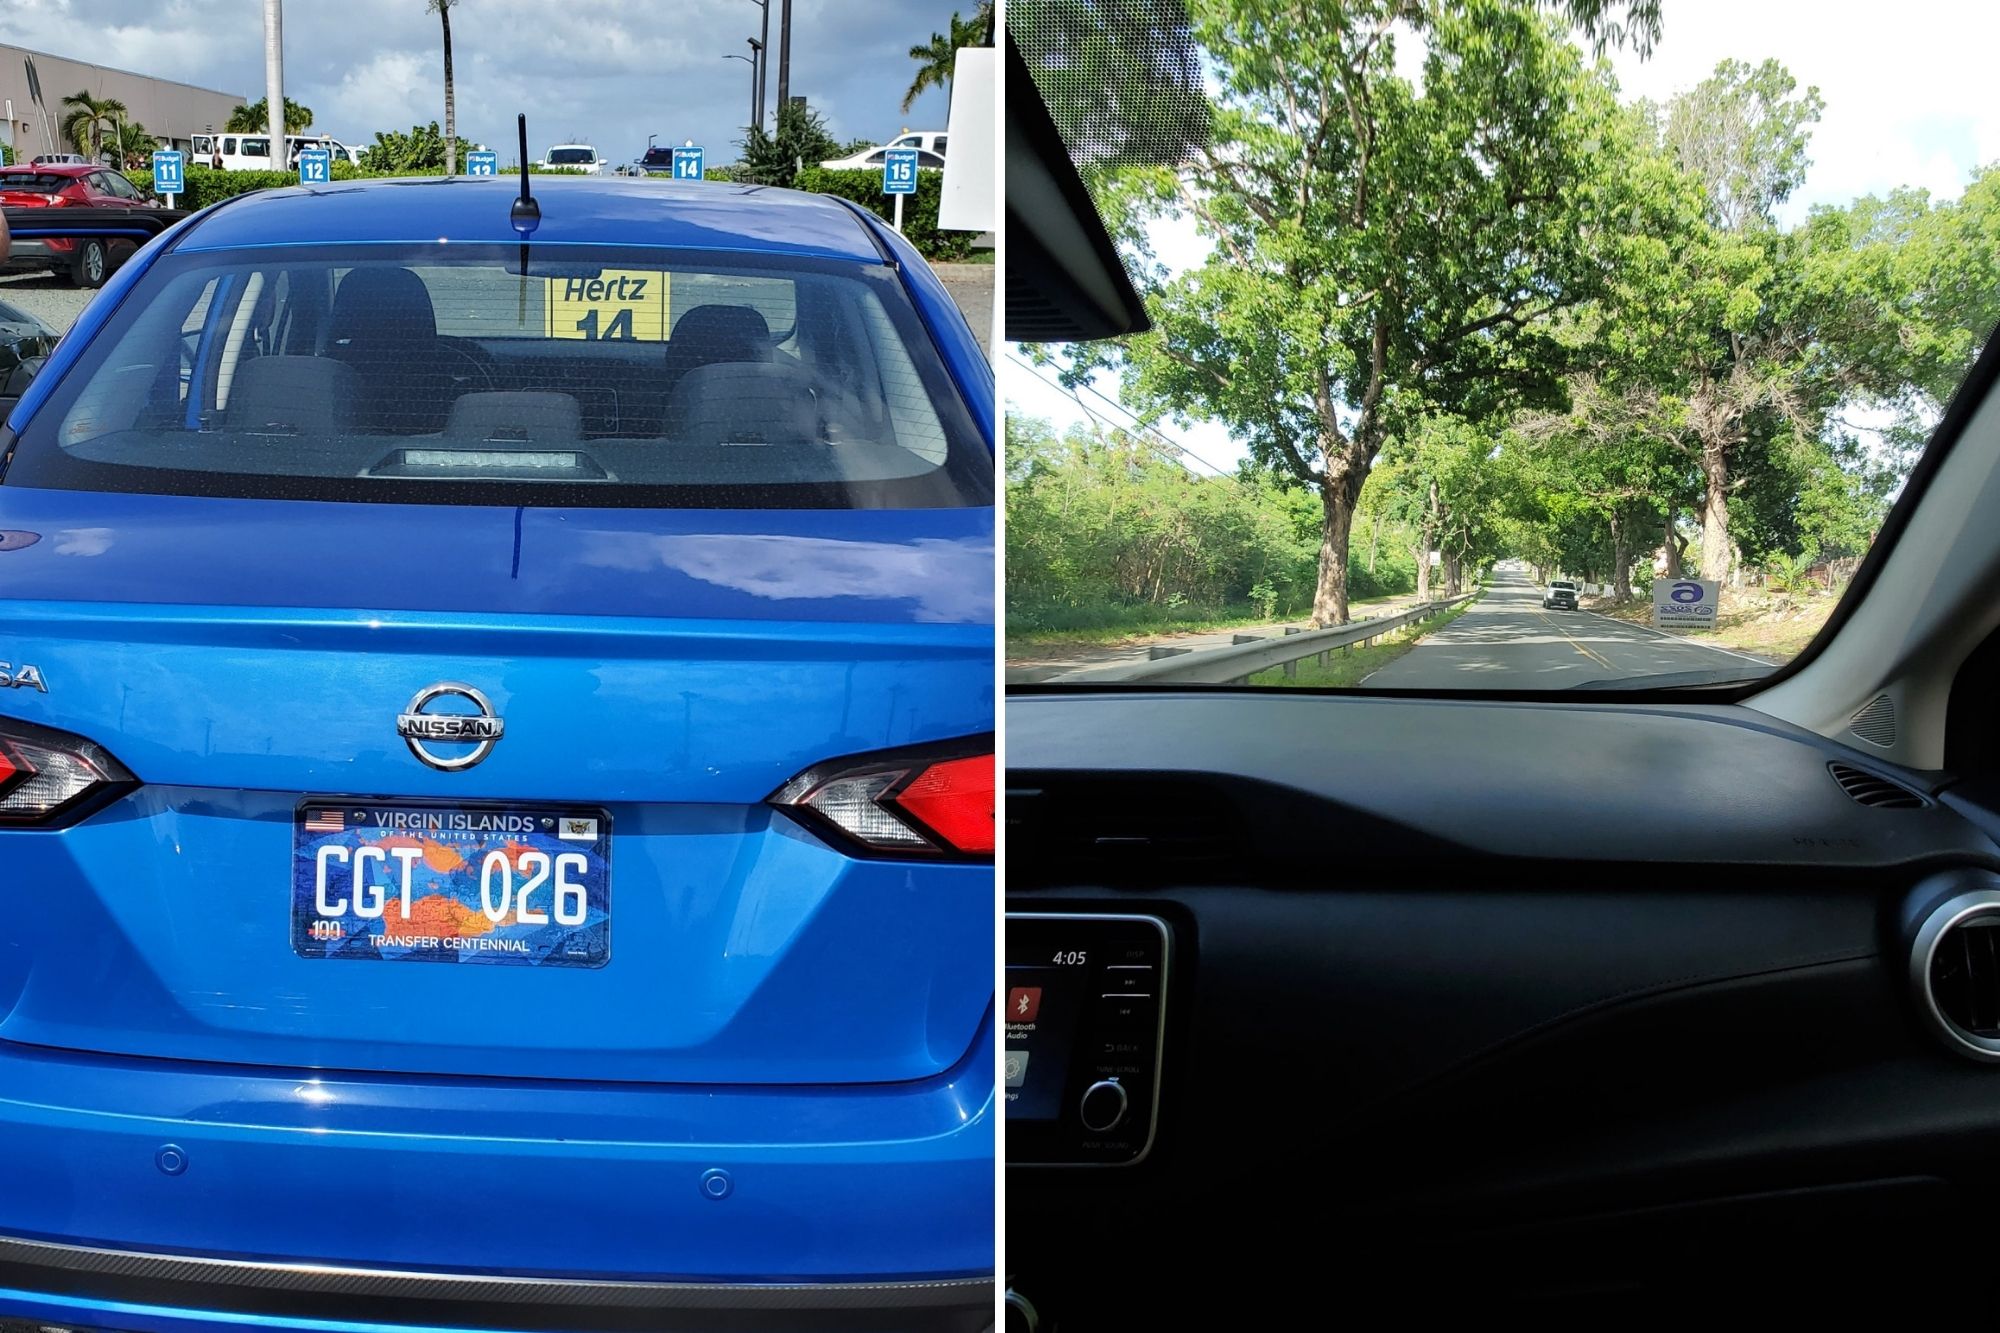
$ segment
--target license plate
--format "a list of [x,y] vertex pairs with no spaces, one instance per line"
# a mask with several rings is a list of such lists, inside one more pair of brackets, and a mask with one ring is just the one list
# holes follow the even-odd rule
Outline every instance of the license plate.
[[295,812],[291,925],[292,947],[302,958],[599,968],[609,959],[610,818],[603,810],[536,806],[464,806],[356,801],[325,803],[302,803]]

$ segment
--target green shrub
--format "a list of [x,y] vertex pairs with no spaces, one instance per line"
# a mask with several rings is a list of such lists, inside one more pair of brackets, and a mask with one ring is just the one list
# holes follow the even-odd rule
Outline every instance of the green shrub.
[[[926,259],[933,262],[963,261],[970,256],[975,233],[940,229],[936,225],[941,194],[943,171],[919,170],[917,193],[904,197],[903,234]],[[867,170],[830,170],[809,166],[797,174],[792,186],[803,191],[835,195],[857,202],[887,220],[893,217],[894,198],[882,193],[882,172]]]

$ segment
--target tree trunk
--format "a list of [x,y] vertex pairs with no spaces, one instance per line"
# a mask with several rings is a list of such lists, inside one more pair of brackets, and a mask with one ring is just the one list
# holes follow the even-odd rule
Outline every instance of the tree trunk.
[[1676,510],[1669,506],[1663,525],[1663,553],[1666,566],[1665,575],[1671,579],[1679,579],[1683,577],[1680,546],[1676,529]]
[[1728,530],[1728,506],[1727,501],[1728,467],[1726,450],[1722,444],[1704,442],[1701,465],[1706,485],[1701,541],[1700,574],[1703,579],[1720,581],[1728,579],[1732,548]]
[[1457,552],[1446,552],[1443,556],[1443,569],[1446,581],[1446,596],[1451,597],[1457,596],[1461,586],[1461,565]]
[[1438,525],[1437,517],[1438,503],[1437,487],[1434,479],[1429,486],[1424,513],[1419,528],[1417,545],[1414,552],[1416,567],[1416,598],[1420,601],[1429,600],[1431,589],[1431,567],[1429,557],[1432,546],[1437,537]]
[[1632,594],[1630,576],[1632,559],[1629,534],[1619,512],[1614,508],[1610,515],[1610,525],[1613,547],[1613,597],[1616,602],[1622,603],[1630,599]]
[[445,105],[446,175],[455,175],[457,170],[457,160],[455,126],[455,98],[453,64],[449,15],[449,3],[439,5],[443,37],[443,57]]
[[1377,554],[1384,516],[1379,509],[1374,519],[1367,562],[1367,570],[1372,577],[1375,573]]
[[1319,482],[1323,511],[1322,538],[1312,616],[1313,628],[1325,628],[1349,623],[1348,573],[1349,544],[1353,514],[1366,471],[1329,450],[1330,461]]

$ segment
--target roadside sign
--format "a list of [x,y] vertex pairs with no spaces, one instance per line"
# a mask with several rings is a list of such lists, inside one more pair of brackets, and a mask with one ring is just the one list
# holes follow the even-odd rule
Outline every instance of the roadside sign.
[[918,149],[890,149],[885,151],[883,167],[883,193],[893,195],[915,194],[917,187]]
[[699,146],[690,145],[673,149],[672,159],[672,178],[679,180],[703,180],[705,173],[705,150]]
[[161,150],[153,153],[152,160],[154,192],[166,196],[173,196],[185,191],[184,156],[179,150]]
[[665,271],[605,269],[593,277],[553,277],[545,280],[544,333],[548,338],[596,341],[662,342],[667,339],[670,328],[669,276]]
[[1654,628],[1672,631],[1711,630],[1715,628],[1720,586],[1717,580],[1655,578],[1653,585]]
[[298,175],[300,185],[322,184],[330,181],[332,158],[329,149],[309,148],[301,151],[298,158]]
[[478,177],[490,177],[498,175],[498,151],[486,150],[468,152],[466,159],[466,171],[469,176]]

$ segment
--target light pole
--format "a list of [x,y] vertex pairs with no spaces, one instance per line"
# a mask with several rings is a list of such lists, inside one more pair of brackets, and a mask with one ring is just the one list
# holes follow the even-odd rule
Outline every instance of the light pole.
[[760,50],[756,83],[754,124],[760,131],[764,126],[763,116],[768,83],[770,0],[750,0],[759,6],[762,16],[762,32],[757,44]]
[[[751,89],[754,103],[757,86],[757,69],[754,57],[738,53],[725,55],[724,59],[744,60],[750,68],[751,76]],[[755,113],[754,104],[752,121],[754,125]],[[755,44],[755,39],[750,39],[753,48]]]
[[272,170],[280,171],[285,168],[286,128],[283,89],[282,0],[264,0],[265,51],[268,121]]
[[780,118],[789,98],[789,61],[792,9],[792,0],[782,0],[780,14],[780,32],[778,62],[777,101],[777,114]]

